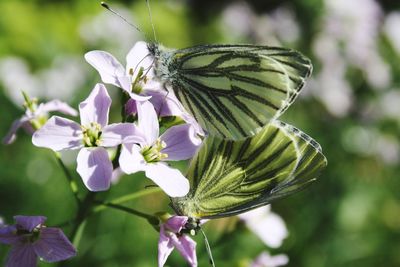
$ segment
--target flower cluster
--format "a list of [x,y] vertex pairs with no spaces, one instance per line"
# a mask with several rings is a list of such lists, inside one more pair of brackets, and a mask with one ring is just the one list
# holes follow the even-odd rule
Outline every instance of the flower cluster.
[[140,41],[128,54],[126,71],[122,66],[112,55],[102,51],[94,51],[87,53],[85,57],[99,72],[103,82],[112,84],[121,88],[128,97],[125,106],[126,116],[137,116],[137,123],[125,122],[109,124],[109,113],[112,101],[105,86],[101,84],[96,85],[86,100],[79,104],[80,123],[64,118],[56,116],[51,117],[44,125],[33,134],[32,140],[34,145],[51,149],[55,151],[68,150],[79,150],[77,157],[77,170],[87,188],[92,191],[104,191],[110,188],[114,167],[106,149],[122,146],[121,153],[118,160],[119,166],[124,173],[130,174],[142,171],[171,197],[185,196],[189,190],[189,184],[186,178],[177,170],[168,166],[165,161],[176,161],[189,159],[194,155],[201,143],[199,127],[194,124],[188,123],[172,126],[159,136],[160,129],[157,111],[162,116],[180,116],[188,121],[192,121],[187,114],[172,95],[167,95],[161,83],[152,80],[152,72],[151,63],[147,57],[146,44]]

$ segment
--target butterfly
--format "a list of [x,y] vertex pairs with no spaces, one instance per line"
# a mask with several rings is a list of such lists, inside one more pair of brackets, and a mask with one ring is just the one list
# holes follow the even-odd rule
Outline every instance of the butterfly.
[[208,137],[190,164],[187,176],[191,184],[191,189],[185,197],[171,198],[171,205],[177,215],[186,216],[195,220],[206,219],[211,219],[236,215],[267,204],[296,192],[315,181],[319,174],[327,165],[327,161],[318,143],[306,134],[291,125],[276,120],[269,124],[254,136],[244,140],[238,141],[227,140],[216,137]]
[[286,48],[250,45],[202,45],[178,50],[168,49],[155,43],[148,43],[149,54],[154,57],[154,68],[156,76],[163,82],[166,88],[171,88],[175,95],[187,110],[210,135],[215,135],[225,139],[234,140],[241,140],[254,135],[263,127],[283,113],[294,101],[302,88],[306,78],[312,73],[312,65],[309,59],[296,51]]

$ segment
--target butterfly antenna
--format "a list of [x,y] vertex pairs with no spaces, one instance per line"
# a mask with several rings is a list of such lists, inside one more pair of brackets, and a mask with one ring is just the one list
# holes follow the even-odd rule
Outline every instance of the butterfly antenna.
[[209,262],[212,267],[215,267],[215,263],[213,258],[210,246],[207,238],[202,228],[200,228],[200,232],[201,232],[204,238],[207,252],[209,258]]
[[139,32],[143,34],[143,33],[137,26],[130,22],[126,19],[120,14],[109,6],[107,3],[103,2],[101,2],[101,6],[103,7],[112,13],[120,18],[129,25],[136,29]]
[[[149,54],[148,54],[141,59],[136,65],[132,72],[135,73],[140,65],[147,57],[151,56],[150,52]],[[145,69],[146,71],[145,75],[143,76],[147,75],[148,71],[147,70],[149,68],[151,68],[151,66],[153,63],[151,65]]]
[[149,15],[150,22],[152,27],[154,37],[154,41],[157,42],[157,40],[154,24],[152,19],[152,15],[150,5],[149,0],[146,0],[147,7]]

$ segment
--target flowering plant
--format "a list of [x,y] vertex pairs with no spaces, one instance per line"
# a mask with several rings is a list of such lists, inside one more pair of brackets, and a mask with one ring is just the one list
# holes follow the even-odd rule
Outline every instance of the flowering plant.
[[[77,216],[67,223],[73,226],[67,238],[60,229],[44,226],[46,218],[42,216],[15,216],[16,225],[0,226],[0,242],[13,246],[5,263],[9,267],[36,266],[37,257],[48,262],[63,261],[79,254],[79,232],[83,231],[85,222],[94,212],[109,208],[120,210],[145,219],[159,232],[158,253],[158,266],[164,266],[175,247],[190,266],[197,266],[196,241],[191,237],[200,231],[204,234],[200,226],[210,219],[242,213],[239,218],[269,247],[278,248],[288,233],[283,220],[267,208],[244,212],[266,204],[275,196],[285,195],[303,187],[316,172],[307,167],[317,164],[315,158],[322,159],[320,147],[311,138],[285,123],[273,121],[253,137],[240,141],[222,140],[208,135],[180,102],[172,91],[166,91],[165,84],[155,73],[154,66],[148,46],[143,42],[138,42],[128,54],[126,69],[109,53],[102,51],[92,51],[85,55],[86,60],[97,69],[103,82],[121,88],[121,122],[108,123],[112,100],[105,85],[98,82],[86,99],[79,104],[80,123],[58,116],[47,117],[49,111],[59,111],[68,115],[78,115],[76,111],[65,103],[55,100],[37,106],[37,102],[25,95],[26,114],[14,123],[4,142],[10,144],[15,138],[16,129],[22,126],[32,128],[32,144],[52,150],[67,178],[78,206]],[[110,190],[118,174],[133,174],[144,171],[146,177],[155,183],[156,189],[147,189],[111,200],[95,192]],[[149,214],[120,204],[161,190],[169,196],[175,215],[160,212]],[[61,152],[66,150],[79,150],[76,157],[76,170],[88,192],[83,198],[78,191],[78,184],[63,161]],[[169,163],[192,159],[187,174]],[[263,254],[250,266],[261,266],[272,259]],[[206,245],[211,264],[215,265],[207,239]],[[242,200],[234,194],[249,194],[250,200]],[[245,186],[252,183],[254,187],[261,186],[264,195],[259,195],[260,190]],[[285,264],[285,256],[281,256],[276,266]],[[281,179],[285,182],[269,183],[269,179]]]

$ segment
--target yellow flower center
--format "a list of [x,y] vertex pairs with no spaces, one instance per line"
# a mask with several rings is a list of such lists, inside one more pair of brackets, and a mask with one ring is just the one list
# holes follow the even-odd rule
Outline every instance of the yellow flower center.
[[86,148],[87,147],[95,147],[99,146],[101,142],[100,138],[102,133],[101,129],[101,125],[95,122],[91,122],[89,126],[81,126],[83,133],[83,142]]
[[146,146],[142,148],[141,152],[145,160],[149,163],[153,163],[158,162],[168,157],[168,154],[164,153],[161,152],[162,149],[166,148],[166,143],[162,141],[159,139],[157,139],[155,143],[151,146]]

